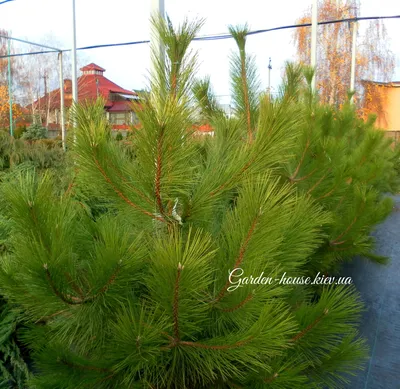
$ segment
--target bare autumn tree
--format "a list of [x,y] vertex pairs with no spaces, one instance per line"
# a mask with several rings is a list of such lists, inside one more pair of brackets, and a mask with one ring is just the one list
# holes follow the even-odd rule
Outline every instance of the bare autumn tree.
[[[19,83],[19,97],[23,105],[29,107],[30,113],[34,118],[39,119],[43,125],[48,125],[50,117],[50,109],[56,102],[59,96],[55,91],[60,87],[59,80],[59,71],[58,54],[56,52],[40,55],[30,55],[19,58],[20,74],[18,81]],[[63,44],[52,35],[48,35],[39,40],[43,44],[55,47],[63,48]],[[71,70],[69,53],[63,53],[64,80],[71,78]],[[82,65],[85,58],[80,54],[78,58],[78,66]],[[37,51],[36,48],[31,48],[25,51]],[[40,104],[34,104],[37,100]],[[46,99],[39,99],[44,96]]]
[[[385,25],[381,20],[372,20],[368,26],[363,36],[359,36],[357,40],[355,101],[362,116],[367,116],[372,110],[376,112],[381,109],[385,95],[382,91],[367,85],[364,80],[386,82],[390,81],[394,71],[395,63],[394,56],[389,47],[387,32]],[[350,84],[351,55],[353,23],[344,22],[318,26],[318,42],[317,53],[318,57],[317,70],[317,85],[322,103],[334,104],[340,107],[346,99]],[[324,21],[345,19],[357,17],[360,13],[360,0],[319,0],[318,7],[318,21]],[[310,27],[296,28],[294,36],[298,60],[308,65],[310,61],[311,39],[311,31]],[[311,23],[311,8],[302,17],[297,20],[298,24]],[[368,101],[374,101],[372,106]]]

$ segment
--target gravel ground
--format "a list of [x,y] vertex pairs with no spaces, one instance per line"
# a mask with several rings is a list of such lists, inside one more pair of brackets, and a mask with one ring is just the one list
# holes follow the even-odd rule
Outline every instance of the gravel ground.
[[385,222],[378,227],[373,235],[376,237],[376,253],[389,257],[392,261],[387,265],[375,264],[367,260],[356,259],[344,269],[344,274],[352,277],[355,285],[359,291],[366,307],[366,311],[363,316],[361,327],[361,334],[368,339],[370,350],[370,358],[364,370],[355,377],[347,387],[349,389],[400,389],[400,195],[394,197],[395,203],[395,209]]

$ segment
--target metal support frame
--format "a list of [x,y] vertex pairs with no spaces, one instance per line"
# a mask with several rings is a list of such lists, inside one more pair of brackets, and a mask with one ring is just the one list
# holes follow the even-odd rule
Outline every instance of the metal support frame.
[[270,99],[271,97],[271,69],[272,71],[271,57],[269,58],[268,73],[268,92]]
[[311,43],[311,65],[314,69],[314,75],[312,81],[312,89],[314,93],[316,90],[316,75],[317,53],[317,30],[318,24],[317,20],[318,10],[318,2],[317,0],[313,0],[312,7],[312,22]]
[[[165,48],[161,41],[160,36],[155,31],[154,33],[155,44],[153,46],[155,57],[159,59],[160,65],[164,68],[165,66]],[[152,0],[152,15],[155,16],[159,15],[161,18],[165,18],[165,0]],[[151,60],[151,62],[153,65],[153,73],[156,74],[156,67]]]
[[66,134],[65,123],[64,96],[64,89],[63,68],[63,54],[61,51],[58,55],[59,65],[59,71],[60,93],[60,119],[62,138],[62,145],[65,152],[66,149]]
[[60,92],[60,103],[61,125],[63,144],[64,151],[67,148],[65,143],[66,139],[65,121],[64,98],[64,92],[63,85],[64,87],[63,72],[63,56],[62,54],[63,50],[51,46],[39,44],[37,43],[5,35],[0,35],[1,38],[7,39],[8,43],[8,52],[7,56],[1,56],[0,58],[4,58],[7,57],[8,61],[8,91],[9,95],[10,115],[10,135],[13,136],[14,135],[13,126],[13,111],[12,106],[13,102],[12,97],[12,85],[11,62],[11,57],[14,57],[11,54],[11,41],[15,41],[51,50],[54,52],[58,53],[59,64]]
[[[12,85],[11,64],[11,59],[12,58],[8,57],[8,84],[9,104],[9,119],[10,135],[13,136],[13,109],[12,104],[13,106],[12,93]],[[11,51],[11,42],[12,41],[8,40],[8,55],[10,55]]]
[[357,21],[355,21],[351,24],[353,24],[352,45],[352,49],[351,68],[351,75],[350,86],[350,90],[353,94],[350,101],[353,105],[354,101],[355,85],[356,64],[356,47],[357,35],[358,25]]

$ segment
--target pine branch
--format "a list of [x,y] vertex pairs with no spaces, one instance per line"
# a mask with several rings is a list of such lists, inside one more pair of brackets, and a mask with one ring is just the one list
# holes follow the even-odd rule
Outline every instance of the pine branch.
[[55,285],[48,268],[47,264],[44,264],[43,266],[45,270],[46,277],[48,281],[51,288],[56,296],[60,298],[62,301],[70,305],[80,304],[84,301],[83,300],[74,296],[64,296],[58,289]]
[[363,212],[365,206],[365,202],[364,201],[360,210],[354,218],[350,224],[338,237],[331,241],[330,242],[331,245],[338,245],[343,243],[345,242],[338,242],[339,238],[340,239],[349,232],[352,227],[356,222],[358,220],[359,214]]
[[224,189],[233,182],[237,182],[240,178],[243,173],[246,172],[251,165],[254,161],[254,158],[251,159],[251,160],[247,162],[245,166],[239,172],[232,176],[232,178],[219,186],[219,187],[210,193],[210,196],[213,196]]
[[329,168],[327,172],[307,191],[308,196],[309,195],[319,186],[319,185],[327,176],[331,171],[333,169]]
[[98,293],[92,296],[85,297],[82,295],[79,297],[69,295],[65,295],[61,293],[55,285],[48,268],[48,264],[44,264],[43,266],[45,270],[46,276],[51,288],[55,294],[57,296],[63,301],[70,305],[74,305],[87,303],[92,301],[98,297],[101,294],[105,293],[114,282],[118,273],[120,270],[120,266],[122,262],[120,261],[116,269],[107,282],[100,290]]
[[166,222],[167,221],[163,218],[153,214],[153,213],[147,211],[136,204],[134,203],[129,199],[117,188],[101,166],[99,162],[94,155],[94,161],[98,169],[102,175],[106,182],[110,184],[116,194],[129,205],[135,209],[148,216],[149,216],[154,219],[162,222]]
[[254,293],[252,292],[244,299],[238,304],[236,306],[229,308],[222,309],[223,312],[227,312],[230,313],[235,311],[241,308],[248,302],[252,300],[254,296]]
[[245,46],[246,42],[246,36],[248,32],[247,26],[242,27],[244,28],[230,26],[229,29],[230,34],[231,34],[236,42],[239,49],[240,73],[240,77],[242,86],[241,90],[243,94],[245,116],[248,138],[249,142],[251,143],[253,139],[253,133],[251,113],[251,107],[250,103],[248,82],[247,75],[247,66]]
[[157,152],[156,163],[155,186],[155,194],[156,200],[160,214],[164,216],[164,210],[161,197],[161,187],[162,165],[162,153],[164,133],[165,130],[163,126],[161,126],[160,131],[160,133],[157,140]]
[[299,178],[291,179],[292,182],[297,182],[295,183],[303,181],[312,176],[318,169],[316,168],[314,169],[309,173],[305,176]]
[[303,337],[317,325],[322,319],[324,317],[328,314],[329,310],[326,308],[323,313],[323,314],[318,317],[309,325],[303,330],[294,337],[292,339],[293,342],[295,342],[302,338]]
[[206,349],[213,350],[226,350],[241,347],[247,344],[251,341],[252,341],[254,337],[252,336],[242,341],[239,341],[233,344],[229,345],[207,345],[200,343],[197,342],[183,341],[178,342],[178,345],[181,345],[191,347]]
[[174,291],[173,310],[174,329],[175,341],[179,342],[180,337],[179,330],[179,291],[181,274],[184,267],[180,263],[178,264],[177,275],[175,281]]
[[74,282],[71,276],[68,272],[66,272],[64,273],[68,281],[71,285],[75,292],[82,298],[83,298],[83,292],[81,288]]
[[153,206],[153,204],[151,200],[142,192],[137,188],[130,184],[127,179],[123,176],[114,164],[108,159],[107,160],[108,167],[109,165],[117,175],[124,183],[126,185],[140,197],[145,201],[151,206]]
[[[246,237],[242,245],[241,246],[239,253],[234,265],[233,269],[235,269],[239,268],[244,258],[245,253],[250,240],[253,235],[256,226],[260,216],[261,215],[257,214],[252,223],[249,229]],[[215,303],[221,300],[225,295],[230,285],[230,281],[228,279],[226,283],[224,286],[218,294],[216,298],[214,299],[213,303]]]
[[321,196],[316,199],[317,201],[325,198],[330,196],[330,195],[334,193],[337,187],[337,185],[335,185],[330,191]]
[[309,138],[306,143],[306,145],[303,151],[302,155],[293,175],[289,178],[293,182],[299,172],[304,160],[306,154],[310,145],[310,143]]
[[96,367],[94,366],[90,366],[73,363],[65,360],[66,359],[60,358],[57,361],[71,368],[81,370],[92,371],[96,371],[102,373],[108,373],[112,371],[109,369]]
[[264,382],[267,383],[271,383],[276,380],[276,379],[279,375],[278,373],[274,373],[271,377],[267,378],[264,379]]

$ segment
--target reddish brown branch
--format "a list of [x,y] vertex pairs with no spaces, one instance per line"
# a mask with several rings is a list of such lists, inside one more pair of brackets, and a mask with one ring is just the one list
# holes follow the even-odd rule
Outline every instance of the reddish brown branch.
[[274,375],[268,378],[264,379],[264,382],[267,383],[271,383],[278,377],[278,373],[274,373]]
[[358,213],[354,218],[348,227],[336,238],[330,242],[331,245],[340,244],[342,243],[338,243],[338,240],[342,238],[342,237],[346,235],[356,222],[358,219],[360,213],[362,213],[365,205],[365,203],[363,203],[363,205]]
[[344,194],[340,199],[335,209],[335,211],[337,211],[342,203],[346,197]]
[[310,145],[310,143],[309,138],[306,143],[306,147],[304,149],[300,160],[296,168],[294,173],[293,174],[290,178],[291,181],[293,181],[296,177],[299,172],[302,165],[307,151]]
[[68,280],[68,281],[71,285],[74,291],[83,298],[84,293],[83,292],[81,288],[74,282],[70,274],[66,272],[65,271],[65,275]]
[[111,186],[116,194],[129,205],[135,209],[152,218],[159,221],[166,222],[164,218],[155,215],[143,209],[134,203],[129,199],[117,188],[115,186],[111,180],[107,175],[96,158],[94,158],[95,163],[103,177]]
[[[254,232],[257,223],[259,218],[259,214],[257,214],[252,223],[249,229],[246,237],[241,247],[233,268],[234,269],[238,268],[241,264],[244,258],[245,253],[247,249],[249,242]],[[225,295],[230,284],[229,280],[228,279],[226,283],[219,293],[213,302],[217,302],[221,300],[224,296]]]
[[174,329],[175,341],[179,341],[180,336],[179,335],[179,291],[181,274],[184,267],[179,263],[178,267],[177,274],[175,281],[174,293],[173,306],[173,311]]
[[329,310],[327,309],[325,309],[323,313],[323,314],[318,317],[309,325],[292,339],[293,342],[297,341],[303,337],[310,331],[321,321],[324,316],[328,314]]
[[[340,247],[342,248],[336,247],[330,247],[330,250],[335,251],[344,251],[354,249],[354,247],[348,246],[346,247]],[[348,243],[346,242],[348,241],[344,241],[340,242],[340,244]]]
[[250,342],[253,338],[254,337],[249,337],[248,339],[241,341],[239,341],[233,344],[229,345],[207,345],[200,343],[197,342],[183,341],[178,342],[178,345],[186,346],[191,347],[207,349],[214,350],[224,350],[241,347]]
[[71,194],[69,193],[73,190],[72,189],[75,185],[76,184],[72,181],[71,180],[70,184],[69,184],[67,189],[65,193],[66,195]]
[[[160,334],[167,337],[171,342],[174,342],[175,340],[173,337],[166,332],[165,331],[161,331]],[[145,322],[141,321],[140,320],[140,324],[141,324],[146,327],[153,329],[155,328],[155,327]]]
[[316,199],[317,200],[319,200],[327,197],[331,195],[336,190],[337,186],[337,185],[335,186],[328,192],[321,196]]
[[317,170],[317,168],[316,168],[310,172],[310,173],[305,176],[298,178],[291,179],[292,182],[300,182],[305,180],[315,173]]
[[89,297],[86,299],[87,301],[92,300],[96,298],[101,294],[105,293],[114,282],[118,274],[121,269],[121,262],[123,261],[120,261],[117,266],[113,273],[110,277],[106,284],[102,287],[98,293],[93,296]]
[[129,183],[125,177],[121,174],[112,162],[108,160],[108,162],[110,166],[118,176],[124,183],[126,185],[132,190],[140,197],[150,205],[153,206],[153,202],[142,192]]
[[70,305],[80,304],[84,301],[82,299],[71,296],[66,296],[59,291],[55,285],[53,280],[51,277],[47,264],[44,264],[43,266],[45,270],[46,277],[48,281],[51,288],[56,296],[60,298],[61,300]]
[[323,180],[324,179],[325,179],[332,169],[330,167],[327,172],[307,191],[308,196],[310,194],[311,194],[314,189],[318,187]]
[[110,286],[114,283],[116,277],[120,269],[120,264],[116,269],[107,282],[100,290],[98,293],[92,296],[84,297],[80,289],[80,297],[62,294],[55,285],[53,280],[48,269],[47,263],[43,265],[46,275],[47,279],[51,288],[55,294],[57,296],[63,301],[70,305],[74,305],[87,303],[92,301],[96,298],[101,294],[106,292]]
[[236,181],[250,166],[254,161],[254,158],[251,159],[251,160],[247,162],[245,166],[241,169],[239,173],[235,174],[231,179],[227,181],[212,192],[211,191],[210,196],[214,196],[217,193],[223,189],[229,184],[233,181]]
[[111,372],[111,370],[104,368],[99,368],[94,366],[90,366],[80,365],[66,361],[66,360],[59,358],[58,361],[67,366],[71,368],[83,370],[94,371],[100,372],[102,373]]
[[162,204],[161,195],[161,187],[162,165],[162,150],[163,144],[164,130],[162,127],[160,136],[157,142],[157,154],[156,165],[155,186],[155,195],[157,204],[160,214],[164,215],[164,209]]
[[249,142],[251,143],[253,138],[253,135],[251,125],[251,114],[249,98],[247,81],[245,63],[245,55],[243,51],[241,54],[241,71],[242,85],[243,89],[245,106],[246,114],[247,129]]
[[238,304],[236,306],[229,308],[222,309],[223,312],[227,312],[230,313],[235,311],[239,309],[245,305],[245,304],[253,299],[254,295],[253,293],[250,293],[247,297]]

